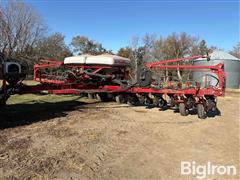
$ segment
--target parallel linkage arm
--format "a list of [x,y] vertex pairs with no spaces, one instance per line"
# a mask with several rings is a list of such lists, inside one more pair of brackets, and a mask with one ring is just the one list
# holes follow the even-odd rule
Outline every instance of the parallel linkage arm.
[[223,63],[220,63],[216,65],[204,66],[205,65],[200,66],[192,65],[167,65],[167,63],[170,63],[184,61],[189,61],[194,59],[203,58],[211,58],[208,56],[190,56],[188,57],[176,59],[162,60],[154,62],[147,63],[145,64],[147,68],[152,69],[152,68],[167,69],[208,69],[217,75],[219,81],[219,85],[218,89],[224,90],[224,80],[225,74],[223,69],[224,65]]
[[163,60],[156,61],[154,62],[146,63],[146,67],[151,68],[155,67],[156,66],[165,64],[170,63],[184,61],[201,58],[209,58],[209,56],[190,56],[188,57],[175,59]]

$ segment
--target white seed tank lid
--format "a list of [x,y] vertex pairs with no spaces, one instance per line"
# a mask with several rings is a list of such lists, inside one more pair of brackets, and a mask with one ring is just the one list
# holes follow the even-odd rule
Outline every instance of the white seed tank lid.
[[103,65],[120,66],[126,66],[130,65],[130,59],[115,55],[105,54],[103,54],[101,55],[94,56],[90,55],[84,55],[78,56],[66,57],[64,60],[64,64],[78,64],[95,65],[93,64],[99,65]]

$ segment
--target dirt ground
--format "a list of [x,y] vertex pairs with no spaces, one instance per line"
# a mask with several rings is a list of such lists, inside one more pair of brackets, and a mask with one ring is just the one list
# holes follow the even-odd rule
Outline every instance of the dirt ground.
[[[235,165],[239,175],[239,132],[240,110],[240,93],[230,93],[226,97],[218,99],[218,106],[221,112],[221,116],[199,120],[196,115],[190,115],[186,117],[181,116],[171,110],[161,111],[157,108],[149,109],[142,107],[132,107],[128,105],[119,105],[113,102],[103,103],[76,99],[48,102],[39,100],[17,104],[11,103],[6,107],[0,110],[0,179],[195,179],[195,176],[180,176],[180,161],[194,161],[198,164],[205,164],[209,161],[214,164],[229,165]],[[206,179],[239,179],[239,176],[210,176]]]

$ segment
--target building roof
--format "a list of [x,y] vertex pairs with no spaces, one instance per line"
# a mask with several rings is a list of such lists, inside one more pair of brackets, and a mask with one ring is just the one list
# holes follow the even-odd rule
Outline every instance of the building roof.
[[[239,59],[236,57],[226,52],[218,50],[214,50],[213,52],[209,54],[211,60],[236,60],[240,61],[240,59]],[[203,60],[203,58],[200,58],[196,59],[196,61],[201,60]]]

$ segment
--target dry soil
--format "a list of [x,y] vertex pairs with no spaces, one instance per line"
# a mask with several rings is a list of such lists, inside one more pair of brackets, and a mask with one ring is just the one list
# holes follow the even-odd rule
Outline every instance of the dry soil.
[[[239,111],[239,93],[230,93],[226,97],[218,99],[218,105],[222,116],[210,117],[205,120],[198,119],[196,115],[183,116],[171,110],[161,111],[157,108],[149,109],[142,107],[132,107],[126,104],[121,105],[111,102],[105,103],[93,102],[70,101],[47,103],[11,104],[0,110],[0,179],[195,179],[195,176],[180,176],[180,161],[194,161],[198,164],[205,164],[209,161],[214,164],[235,165],[239,174]],[[215,176],[208,176],[208,179],[239,179],[239,176]],[[16,112],[16,108],[21,109]]]

